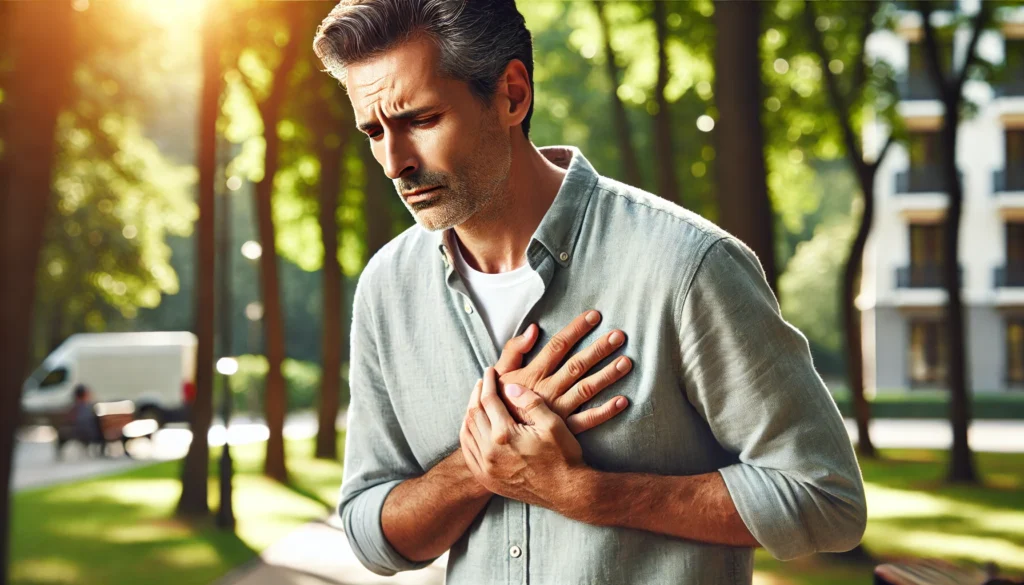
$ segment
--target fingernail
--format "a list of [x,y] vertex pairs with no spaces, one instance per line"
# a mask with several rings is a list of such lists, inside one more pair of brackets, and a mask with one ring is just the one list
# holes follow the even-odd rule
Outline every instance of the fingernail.
[[592,325],[597,324],[600,319],[600,314],[596,311],[591,311],[586,314],[585,318],[588,323]]
[[615,406],[620,409],[625,408],[627,405],[627,399],[623,397],[619,397],[615,402]]
[[505,390],[507,395],[512,398],[516,398],[522,395],[524,390],[521,386],[514,384],[509,384],[505,386]]
[[616,331],[609,335],[608,340],[610,344],[616,346],[622,343],[623,339],[622,334]]
[[616,369],[621,372],[627,372],[630,368],[630,361],[625,358],[621,358],[616,364]]

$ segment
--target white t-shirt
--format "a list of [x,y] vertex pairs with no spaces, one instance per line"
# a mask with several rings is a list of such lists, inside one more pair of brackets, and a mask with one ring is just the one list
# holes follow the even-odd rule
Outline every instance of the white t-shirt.
[[478,271],[469,266],[463,257],[457,237],[454,237],[454,262],[459,272],[499,351],[516,332],[516,328],[527,312],[543,294],[544,286],[541,277],[525,260],[522,266],[511,271],[491,274]]

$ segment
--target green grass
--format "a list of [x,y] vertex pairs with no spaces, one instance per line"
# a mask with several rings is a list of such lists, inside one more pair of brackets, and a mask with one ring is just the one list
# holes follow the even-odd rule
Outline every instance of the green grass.
[[[325,516],[336,501],[341,479],[341,464],[313,459],[313,441],[288,441],[287,452],[292,486],[285,486],[260,476],[264,444],[232,447],[236,470],[233,501],[237,524],[235,533],[218,530],[211,522],[183,522],[172,517],[180,493],[179,462],[160,463],[113,476],[18,493],[13,496],[11,585],[99,584],[142,583],[149,585],[208,584],[245,562],[290,531],[308,521]],[[216,461],[221,451],[214,448],[211,458],[210,505],[215,511],[218,497]]]
[[[879,562],[904,557],[939,557],[958,562],[975,563],[994,561],[1006,572],[1019,577],[1024,575],[1024,454],[980,453],[976,461],[984,479],[984,488],[943,483],[947,452],[915,450],[883,451],[884,460],[861,460],[868,500],[869,522],[863,543],[865,550]],[[874,562],[845,560],[840,555],[818,555],[785,563],[777,562],[763,550],[758,550],[755,563],[756,583],[806,585],[824,583],[839,585],[870,585]]]
[[[145,583],[149,585],[209,584],[306,521],[323,516],[336,502],[342,470],[338,463],[313,460],[311,440],[287,443],[292,484],[286,487],[261,477],[262,444],[233,449],[237,469],[235,507],[238,524],[236,533],[225,533],[208,524],[187,524],[173,519],[172,511],[180,492],[177,462],[158,464],[110,477],[15,494],[14,498],[12,584],[24,585]],[[983,488],[945,484],[946,454],[935,450],[883,451],[884,460],[862,462],[868,498],[869,522],[863,546],[875,560],[850,561],[839,555],[818,555],[782,564],[760,549],[756,556],[755,583],[761,585],[870,585],[873,563],[906,556],[936,556],[962,562],[994,561],[1014,576],[1024,576],[1024,454],[979,454],[976,461],[985,481]],[[211,480],[211,507],[216,505],[216,483]],[[211,462],[211,477],[216,477],[215,464]]]

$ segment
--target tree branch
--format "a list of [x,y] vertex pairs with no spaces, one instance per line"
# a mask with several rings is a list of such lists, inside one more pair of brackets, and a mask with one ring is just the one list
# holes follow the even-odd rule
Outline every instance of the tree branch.
[[[804,12],[805,25],[811,38],[813,47],[821,62],[821,66],[827,90],[836,112],[842,132],[844,142],[852,163],[859,170],[864,164],[862,148],[852,127],[850,119],[850,106],[839,85],[838,76],[829,69],[828,64],[830,60],[828,52],[824,45],[823,36],[816,26],[817,14],[813,1],[806,1]],[[856,85],[851,91],[858,91]]]
[[871,164],[872,175],[884,159],[891,146],[895,141],[893,132],[890,133],[885,143],[875,159]]
[[867,66],[866,62],[867,52],[867,39],[875,31],[875,26],[874,19],[881,6],[880,0],[871,0],[865,3],[864,25],[859,36],[859,51],[854,60],[854,70],[852,84],[852,88],[863,88],[866,83],[867,77]]
[[990,2],[981,1],[978,11],[973,21],[973,32],[966,51],[964,66],[956,82],[955,90],[957,95],[959,95],[967,78],[970,69],[977,60],[976,49],[981,34],[988,25],[988,21],[991,15]]
[[951,95],[949,83],[942,69],[938,55],[938,44],[935,30],[930,21],[932,10],[931,0],[922,0],[919,4],[919,11],[921,16],[925,39],[924,43],[927,63],[933,82],[937,84],[943,103],[949,102],[947,98]]

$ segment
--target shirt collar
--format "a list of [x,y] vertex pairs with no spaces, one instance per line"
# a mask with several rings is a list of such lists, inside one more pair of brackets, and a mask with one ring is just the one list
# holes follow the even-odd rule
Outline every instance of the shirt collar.
[[[567,266],[573,257],[583,218],[599,176],[592,166],[576,146],[548,146],[537,149],[543,156],[553,163],[568,171],[552,203],[535,232],[532,239],[538,241],[560,265]],[[451,228],[441,231],[437,238],[439,251],[449,264],[453,261],[451,256],[446,249],[446,245],[450,248],[454,245]]]

